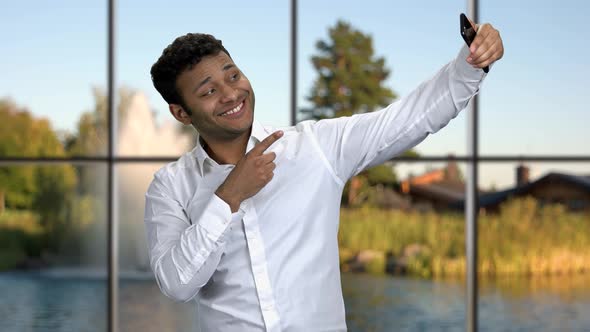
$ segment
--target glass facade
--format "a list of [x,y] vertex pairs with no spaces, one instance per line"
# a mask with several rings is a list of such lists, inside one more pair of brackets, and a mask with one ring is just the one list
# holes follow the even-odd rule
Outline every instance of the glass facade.
[[[221,39],[238,65],[248,76],[257,94],[257,121],[282,127],[290,124],[291,96],[297,102],[297,120],[309,119],[310,97],[317,74],[311,61],[319,41],[329,39],[328,31],[340,20],[371,36],[376,57],[384,57],[390,73],[384,84],[394,93],[392,99],[401,98],[454,57],[462,44],[458,31],[458,13],[466,12],[465,1],[422,1],[416,4],[368,0],[362,6],[294,1],[231,2],[231,6],[174,1],[146,10],[144,3],[128,0],[77,4],[66,0],[54,5],[13,4],[0,13],[0,25],[7,34],[2,50],[0,93],[0,294],[0,330],[63,331],[186,331],[195,325],[195,306],[172,302],[161,294],[150,271],[143,225],[144,193],[155,171],[194,146],[195,133],[174,123],[166,104],[152,86],[148,70],[171,40],[187,32],[209,32]],[[539,37],[524,33],[544,18],[544,2],[528,5],[503,1],[481,2],[480,22],[490,21],[503,33],[507,54],[485,82],[479,104],[479,126],[475,139],[467,133],[469,107],[443,129],[414,148],[414,154],[403,156],[350,182],[344,193],[340,234],[342,282],[349,331],[426,330],[430,329],[463,330],[469,315],[464,275],[466,270],[466,183],[470,179],[469,164],[478,168],[477,179],[478,256],[477,277],[479,325],[482,330],[583,330],[590,326],[587,316],[590,281],[582,271],[590,271],[590,151],[584,143],[589,116],[580,100],[589,72],[583,61],[590,55],[587,47],[571,52],[574,35],[567,32],[584,30],[583,20],[569,19],[568,13],[580,11],[573,2],[554,10],[551,24],[558,27],[545,37],[553,46],[540,45]],[[479,155],[470,156],[470,139],[479,140]],[[530,13],[522,18],[501,14],[509,9]],[[114,76],[108,76],[109,51],[114,53]],[[541,54],[529,64],[528,53]],[[296,22],[291,20],[293,4],[297,9]],[[297,46],[296,59],[290,59],[290,50]],[[297,30],[297,39],[291,39],[290,29]],[[109,252],[109,239],[117,241]],[[109,41],[108,28],[116,32]],[[108,96],[116,98],[112,109]]]

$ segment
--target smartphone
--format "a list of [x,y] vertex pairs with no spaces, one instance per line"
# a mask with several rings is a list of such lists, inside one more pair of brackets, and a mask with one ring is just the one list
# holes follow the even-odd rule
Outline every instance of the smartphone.
[[[474,28],[469,21],[464,13],[460,13],[460,32],[462,37],[466,43],[468,47],[470,46],[474,39],[476,35],[476,32]],[[489,66],[487,66],[483,68],[483,69],[485,73],[489,73]]]

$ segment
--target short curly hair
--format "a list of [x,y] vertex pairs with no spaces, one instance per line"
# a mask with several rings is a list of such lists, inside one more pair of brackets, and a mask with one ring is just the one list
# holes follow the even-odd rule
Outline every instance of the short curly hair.
[[163,50],[162,54],[156,62],[152,65],[150,73],[154,86],[168,104],[178,104],[184,107],[186,111],[191,112],[185,106],[184,102],[176,86],[176,81],[179,75],[186,70],[190,70],[206,56],[215,55],[222,51],[231,57],[229,53],[222,44],[222,41],[217,39],[212,35],[199,33],[189,33],[177,38]]

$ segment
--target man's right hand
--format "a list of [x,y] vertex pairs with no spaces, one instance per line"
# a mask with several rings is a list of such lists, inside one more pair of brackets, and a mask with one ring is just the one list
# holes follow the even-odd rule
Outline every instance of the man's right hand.
[[283,135],[283,131],[277,131],[266,138],[244,155],[236,165],[225,180],[216,191],[216,195],[230,205],[232,213],[237,212],[242,201],[253,196],[257,193],[268,183],[272,180],[274,173],[275,165],[274,160],[277,155],[273,152],[263,154],[269,147]]

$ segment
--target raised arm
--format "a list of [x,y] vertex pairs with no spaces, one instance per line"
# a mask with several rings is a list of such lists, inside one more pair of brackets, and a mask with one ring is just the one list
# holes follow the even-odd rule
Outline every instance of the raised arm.
[[470,50],[465,45],[454,60],[444,66],[430,79],[422,83],[410,94],[379,111],[340,118],[319,121],[311,125],[312,131],[328,161],[337,175],[343,182],[367,168],[384,162],[419,144],[430,134],[436,132],[445,126],[465,108],[472,97],[478,93],[481,84],[486,75],[481,68],[492,63],[503,56],[503,48],[499,33],[488,24],[484,24],[479,30]]

